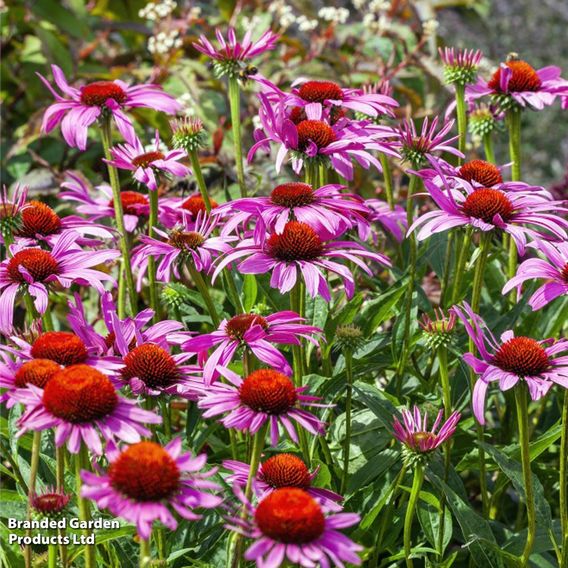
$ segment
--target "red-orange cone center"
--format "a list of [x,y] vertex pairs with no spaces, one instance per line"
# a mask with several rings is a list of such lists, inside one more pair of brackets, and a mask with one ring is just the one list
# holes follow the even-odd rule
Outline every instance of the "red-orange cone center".
[[241,402],[257,412],[262,412],[273,415],[277,415],[285,413],[293,407],[297,400],[297,393],[290,379],[285,375],[276,371],[268,369],[263,369],[252,372],[243,382],[239,391]]
[[468,196],[462,206],[463,212],[467,215],[484,221],[491,224],[495,215],[500,215],[504,222],[509,220],[513,215],[514,207],[508,197],[502,192],[495,189],[485,188],[481,188],[476,190]]
[[262,464],[260,476],[262,480],[274,488],[291,487],[306,489],[310,487],[311,480],[309,471],[302,459],[292,454],[282,453],[271,457]]
[[304,223],[296,221],[292,221],[287,223],[281,234],[272,233],[267,242],[267,250],[269,255],[279,260],[290,262],[300,260],[313,260],[321,256],[323,252],[323,244],[320,238],[314,229],[308,225]]
[[522,377],[526,377],[537,376],[546,371],[550,368],[550,360],[543,347],[535,340],[531,338],[520,336],[511,339],[500,346],[494,357],[494,364],[504,371],[510,372]]
[[86,360],[88,355],[86,347],[82,340],[77,336],[70,332],[50,331],[39,336],[32,345],[31,352],[32,357],[39,359],[48,359],[65,366],[81,363]]

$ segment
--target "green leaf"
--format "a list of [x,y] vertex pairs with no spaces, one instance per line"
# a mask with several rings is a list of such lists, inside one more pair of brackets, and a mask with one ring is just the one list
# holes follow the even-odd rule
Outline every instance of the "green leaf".
[[243,286],[242,291],[244,298],[243,306],[246,312],[250,312],[255,304],[257,298],[258,288],[255,276],[251,274],[245,274],[243,278]]
[[[437,549],[440,537],[441,515],[440,510],[428,503],[420,502],[418,509],[418,518],[426,537],[432,546]],[[452,536],[452,519],[449,509],[444,516],[444,531],[443,535],[442,550],[438,553],[443,553],[450,541]]]
[[383,393],[373,386],[363,383],[357,382],[354,387],[354,393],[375,415],[388,431],[392,431],[392,424],[395,417],[399,417],[399,412],[389,400],[385,397]]
[[361,319],[365,322],[364,327],[365,334],[368,336],[375,332],[378,327],[385,321],[394,315],[397,304],[406,291],[406,286],[400,284],[399,287],[395,288],[384,294],[381,294],[378,298],[367,303],[361,314]]

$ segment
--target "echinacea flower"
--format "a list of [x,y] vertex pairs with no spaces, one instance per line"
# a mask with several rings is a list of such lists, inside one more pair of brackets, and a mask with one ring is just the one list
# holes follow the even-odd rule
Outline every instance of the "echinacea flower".
[[445,47],[444,49],[440,48],[438,50],[441,59],[444,66],[444,76],[446,83],[451,84],[467,85],[475,82],[477,75],[477,70],[483,54],[480,50],[452,48]]
[[429,212],[419,217],[407,231],[411,233],[420,227],[417,236],[418,240],[423,240],[434,234],[461,226],[470,226],[484,232],[493,231],[498,229],[510,234],[515,243],[519,254],[524,254],[527,237],[536,238],[543,238],[544,234],[531,227],[537,227],[556,238],[562,240],[567,238],[568,221],[557,214],[568,210],[561,201],[551,201],[544,195],[527,191],[507,191],[491,188],[468,189],[464,184],[463,191],[447,186],[444,191],[430,180],[425,179],[424,184],[439,210]]
[[417,453],[428,453],[433,451],[453,436],[460,418],[460,412],[453,412],[447,420],[442,424],[444,411],[440,410],[437,415],[434,423],[429,430],[428,425],[428,417],[427,413],[422,414],[417,406],[414,406],[413,412],[405,408],[402,412],[403,423],[401,423],[396,417],[393,423],[393,430],[394,436],[412,452]]
[[120,397],[110,378],[89,365],[77,364],[62,369],[49,379],[44,389],[31,385],[27,388],[15,391],[11,395],[16,401],[25,405],[26,409],[19,421],[19,436],[30,430],[37,431],[55,428],[55,443],[58,448],[65,444],[71,453],[78,453],[82,442],[96,455],[102,455],[101,437],[108,442],[118,438],[128,443],[137,443],[143,437],[152,435],[145,425],[162,423],[161,417],[152,412],[139,408],[137,401]]
[[248,514],[247,518],[235,515],[227,520],[227,528],[254,540],[253,544],[247,549],[244,556],[246,560],[255,562],[258,568],[267,567],[277,568],[289,562],[304,568],[314,568],[315,566],[344,568],[345,563],[360,565],[361,561],[358,553],[364,549],[344,535],[340,530],[357,524],[361,518],[358,514],[352,513],[336,512],[336,507],[331,508],[302,489],[292,487],[288,488],[280,488],[266,495],[255,507],[238,487],[233,490],[240,499]]
[[203,35],[201,35],[198,42],[194,42],[193,45],[196,49],[214,60],[218,74],[220,75],[227,74],[232,77],[238,72],[242,65],[247,63],[252,59],[267,51],[274,49],[279,36],[269,29],[263,32],[256,41],[252,41],[252,30],[248,30],[241,41],[237,40],[235,29],[230,26],[227,33],[227,39],[225,39],[221,31],[217,28],[215,32],[219,47],[214,47],[212,43]]
[[451,309],[462,321],[468,334],[478,351],[479,358],[468,352],[462,357],[479,377],[474,386],[472,406],[474,414],[480,424],[485,424],[485,400],[489,384],[498,380],[501,391],[507,391],[522,381],[527,385],[532,400],[537,400],[543,397],[555,383],[568,389],[568,340],[562,339],[557,341],[553,339],[537,340],[524,336],[515,336],[513,331],[509,330],[502,334],[499,341],[495,338],[481,317],[473,311],[468,304],[464,302],[463,307],[455,306]]
[[299,440],[294,421],[313,435],[324,435],[324,423],[311,413],[301,408],[307,406],[326,407],[316,402],[321,398],[304,394],[307,387],[295,387],[291,379],[282,373],[271,369],[262,369],[254,371],[244,379],[224,366],[216,368],[226,380],[226,383],[216,382],[210,385],[195,385],[198,398],[198,407],[204,410],[203,417],[207,418],[225,415],[219,420],[225,427],[245,431],[252,435],[256,434],[266,423],[269,427],[271,446],[276,446],[280,438],[279,431],[281,426],[293,441],[298,444]]
[[0,264],[0,332],[11,333],[13,323],[13,315],[16,298],[19,292],[26,291],[34,298],[34,305],[40,315],[46,312],[48,305],[48,287],[54,282],[68,289],[73,283],[93,287],[100,293],[104,292],[103,281],[114,281],[112,276],[94,268],[103,263],[115,259],[120,255],[119,251],[110,249],[104,250],[83,251],[76,243],[81,235],[71,230],[60,235],[49,252],[43,249],[34,247],[23,247],[16,244],[10,246],[10,257]]
[[146,236],[140,236],[141,245],[134,249],[132,255],[132,265],[134,270],[138,272],[138,286],[141,286],[142,279],[147,270],[149,258],[155,258],[157,266],[156,277],[160,282],[170,282],[173,276],[180,279],[180,272],[186,263],[191,263],[197,271],[206,273],[210,271],[214,258],[220,254],[231,252],[232,248],[228,243],[238,239],[237,237],[225,236],[213,236],[217,223],[217,219],[199,215],[193,224],[186,218],[184,224],[179,224],[169,231],[165,232],[159,229],[154,229],[154,233],[164,240],[161,240]]
[[551,106],[558,97],[568,94],[568,81],[560,77],[561,69],[556,66],[549,66],[536,70],[527,62],[518,58],[516,54],[510,54],[506,62],[500,64],[490,80],[486,81],[480,78],[476,84],[468,87],[466,93],[468,100],[474,100],[488,95],[503,109],[527,107],[537,110],[541,110],[546,106]]
[[450,311],[447,316],[441,308],[434,309],[435,319],[433,321],[429,315],[423,314],[421,319],[417,322],[422,329],[426,338],[426,342],[430,348],[435,349],[441,346],[448,346],[451,342],[456,320],[456,314]]
[[209,355],[203,369],[203,378],[207,384],[216,376],[216,367],[219,365],[224,367],[229,365],[240,347],[247,349],[262,362],[287,374],[292,375],[292,369],[284,356],[273,344],[300,345],[301,340],[305,339],[317,346],[317,340],[312,336],[321,334],[322,330],[314,326],[304,325],[304,320],[297,313],[290,311],[283,311],[264,316],[254,314],[244,313],[222,321],[216,331],[191,338],[181,346],[183,350],[192,353],[204,353],[212,348],[216,349]]
[[[87,216],[90,221],[95,221],[99,219],[115,219],[115,214],[112,188],[107,184],[102,184],[93,189],[85,178],[79,172],[66,171],[67,180],[60,185],[65,190],[60,193],[61,198],[79,203],[76,209],[77,212]],[[123,190],[120,195],[123,212],[125,230],[130,233],[135,231],[138,226],[149,217],[149,201],[147,196],[137,191]],[[94,194],[97,190],[101,195]]]
[[458,139],[458,135],[446,138],[452,129],[454,124],[453,120],[446,121],[436,133],[439,120],[437,116],[430,122],[427,116],[423,122],[419,133],[413,120],[406,120],[401,123],[397,130],[398,136],[395,140],[394,145],[400,152],[404,158],[408,161],[415,167],[421,167],[429,162],[435,166],[441,160],[437,154],[446,152],[458,157],[463,158],[463,154],[451,144]]
[[[275,490],[285,487],[293,487],[305,490],[311,495],[324,501],[328,500],[337,503],[343,501],[342,496],[328,489],[313,486],[312,483],[318,474],[319,465],[312,473],[301,458],[293,454],[281,453],[270,457],[260,464],[258,471],[253,481],[253,489],[261,498]],[[247,484],[250,468],[249,464],[233,460],[226,460],[222,463],[224,468],[232,472],[225,480],[232,485],[237,484],[243,487]]]
[[353,159],[367,170],[372,164],[378,171],[382,171],[380,161],[369,151],[379,151],[399,158],[390,139],[394,138],[394,132],[391,128],[374,125],[370,123],[348,120],[343,118],[332,124],[318,111],[295,124],[293,117],[282,101],[274,104],[266,95],[259,93],[261,104],[259,111],[261,126],[254,134],[256,142],[249,151],[247,158],[250,163],[258,150],[270,151],[270,143],[280,144],[275,161],[276,170],[278,173],[289,153],[292,159],[292,167],[295,173],[299,174],[306,163],[328,164],[347,180],[353,179]]
[[264,223],[255,225],[260,230],[265,227],[278,233],[282,232],[289,220],[296,220],[311,225],[320,233],[332,238],[359,223],[368,223],[366,217],[369,213],[369,209],[358,195],[343,192],[344,186],[336,184],[329,184],[315,189],[309,184],[298,182],[289,182],[276,186],[268,197],[260,197],[237,199],[222,205],[215,211],[215,215],[227,217],[223,230],[224,234],[230,232],[241,223],[246,224],[251,218],[260,217]]
[[187,157],[185,150],[171,150],[162,152],[160,148],[160,140],[158,131],[156,131],[153,150],[146,151],[137,137],[130,141],[111,148],[111,160],[104,160],[116,168],[134,171],[133,176],[136,181],[147,186],[149,190],[155,191],[158,187],[156,177],[156,173],[162,172],[180,177],[184,177],[191,174],[191,169],[178,162]]
[[[392,234],[398,242],[402,242],[407,229],[407,219],[406,212],[403,207],[397,204],[392,210],[388,203],[378,199],[368,199],[364,202],[371,211],[367,221],[372,224],[377,223]],[[369,236],[364,225],[358,225],[359,236],[362,240],[366,240]],[[371,228],[374,242],[378,241],[376,232]]]
[[62,491],[58,491],[56,488],[47,486],[41,493],[34,492],[31,499],[31,505],[35,514],[43,517],[56,518],[60,518],[71,499],[71,495],[67,494]]
[[21,215],[26,205],[27,201],[28,187],[17,184],[11,194],[6,185],[2,185],[2,189],[0,193],[0,236],[5,244],[10,244],[13,239],[13,234],[21,224]]
[[[380,115],[394,116],[393,109],[400,105],[391,97],[381,93],[369,92],[362,89],[344,88],[334,82],[326,80],[318,80],[298,79],[292,85],[292,92],[284,96],[284,104],[303,111],[305,118],[316,109],[323,111],[325,109],[329,110],[331,121],[335,119],[334,115],[341,116],[338,111],[346,109],[374,118]],[[297,109],[296,113],[301,114]]]
[[530,244],[545,255],[546,260],[538,258],[533,258],[523,261],[517,269],[516,275],[507,282],[502,290],[504,295],[516,287],[520,290],[522,284],[528,280],[537,279],[547,280],[533,293],[528,302],[534,311],[541,309],[550,302],[558,297],[568,295],[568,241],[555,243],[539,240]]
[[180,438],[176,438],[163,447],[151,441],[143,441],[130,446],[121,451],[112,444],[108,444],[106,452],[110,465],[105,473],[97,474],[83,470],[81,476],[83,483],[81,495],[96,502],[99,509],[107,509],[114,515],[136,525],[138,535],[145,540],[149,539],[154,521],[159,521],[172,531],[177,528],[178,522],[172,513],[176,513],[184,520],[196,521],[202,517],[194,509],[205,509],[217,507],[223,499],[209,492],[220,490],[219,486],[209,479],[217,470],[202,471],[208,458],[204,454],[194,457],[189,453],[182,453],[182,443]]
[[272,232],[260,239],[248,238],[241,241],[232,252],[225,255],[218,263],[213,276],[213,281],[222,269],[234,261],[247,257],[238,263],[238,270],[245,274],[260,274],[271,272],[270,285],[284,294],[292,289],[300,276],[304,280],[307,290],[311,297],[320,296],[330,302],[331,296],[325,272],[333,272],[343,281],[346,293],[349,298],[353,295],[355,286],[354,277],[349,268],[343,264],[337,263],[336,259],[350,261],[370,276],[373,274],[364,259],[368,259],[391,267],[391,261],[383,254],[370,251],[356,242],[343,240],[325,240],[325,236],[308,224],[297,221],[289,221],[284,227],[281,233]]
[[63,72],[57,65],[51,66],[55,83],[64,96],[58,94],[44,77],[38,74],[39,77],[55,98],[56,102],[48,107],[44,115],[41,129],[43,133],[48,133],[61,123],[61,131],[66,142],[70,146],[85,150],[86,146],[88,127],[100,118],[109,115],[113,118],[120,133],[128,143],[134,144],[136,137],[134,128],[130,118],[124,113],[125,109],[145,107],[171,114],[175,114],[182,107],[173,97],[164,92],[160,86],[152,84],[130,86],[121,80],[107,81],[97,81],[78,88],[70,86],[67,82]]

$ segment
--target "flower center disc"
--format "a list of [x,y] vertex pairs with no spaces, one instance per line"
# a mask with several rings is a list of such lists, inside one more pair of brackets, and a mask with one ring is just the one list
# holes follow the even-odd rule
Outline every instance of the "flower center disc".
[[268,369],[253,371],[243,382],[239,391],[241,402],[257,412],[261,412],[273,415],[283,414],[293,407],[297,400],[297,393],[290,379],[285,375],[276,371]]
[[266,331],[268,328],[268,324],[265,318],[255,314],[241,314],[231,318],[226,325],[226,333],[233,339],[241,341],[243,340],[245,333],[255,325],[259,325]]
[[308,184],[297,182],[288,183],[282,184],[273,189],[270,196],[270,201],[274,204],[289,208],[298,207],[308,205],[314,202],[314,193],[312,187]]
[[186,232],[181,230],[174,230],[170,233],[169,240],[169,244],[181,250],[192,249],[196,249],[204,243],[205,239],[200,233],[193,231]]
[[323,103],[327,100],[343,100],[343,91],[336,83],[329,81],[309,81],[301,85],[298,93],[301,98],[306,101]]
[[[124,214],[137,215],[141,215],[139,205],[148,205],[148,200],[146,196],[138,192],[134,191],[121,191],[120,197]],[[114,209],[114,201],[112,198],[107,204]]]
[[504,371],[510,372],[522,377],[538,376],[550,368],[550,363],[549,358],[544,349],[537,341],[531,338],[522,336],[513,338],[501,345],[494,357],[494,364]]
[[49,252],[36,248],[20,250],[8,262],[7,270],[12,280],[16,282],[25,283],[26,281],[23,275],[20,271],[20,267],[25,268],[36,282],[44,282],[49,276],[56,275],[58,271],[58,262]]
[[145,441],[130,446],[109,466],[108,473],[112,486],[125,495],[138,501],[158,501],[168,498],[178,490],[180,479],[180,471],[175,461],[165,449],[153,442]]
[[318,149],[326,147],[336,139],[335,133],[329,125],[325,122],[317,120],[303,120],[296,126],[298,135],[298,145],[300,150],[305,150],[310,140],[316,145]]
[[48,359],[34,359],[24,363],[15,374],[15,386],[18,388],[24,388],[29,384],[30,384],[43,389],[47,383],[61,368],[56,362]]
[[72,333],[68,332],[51,331],[40,335],[36,341],[32,344],[31,353],[32,357],[39,359],[48,359],[64,366],[74,365],[85,361],[88,355],[86,347],[82,340]]
[[50,207],[43,203],[38,201],[30,201],[22,211],[21,215],[22,221],[22,225],[18,231],[18,235],[23,237],[32,238],[38,234],[44,236],[54,234],[58,232],[61,226],[61,221],[58,215]]
[[[538,91],[542,85],[542,81],[533,67],[526,62],[521,60],[510,60],[504,64],[513,72],[508,84],[508,92]],[[498,92],[502,92],[500,87],[501,69],[500,67],[493,75],[491,79],[488,83],[488,87],[494,91]]]
[[[182,203],[181,208],[185,210],[190,211],[193,217],[196,217],[200,212],[204,213],[206,210],[205,204],[203,198],[199,195],[191,196]],[[214,200],[210,199],[211,207],[213,209],[218,207],[218,203]]]
[[293,454],[283,453],[274,456],[265,461],[262,465],[260,475],[261,479],[274,488],[289,487],[295,487],[305,489],[310,488],[311,480],[309,471],[303,460]]
[[281,488],[271,493],[260,502],[255,513],[255,521],[262,533],[272,539],[282,543],[291,544],[305,544],[315,541],[323,534],[325,527],[325,519],[320,506],[310,495],[301,489],[293,488]]
[[475,181],[486,188],[491,188],[496,185],[502,183],[503,179],[499,170],[496,166],[483,160],[472,160],[461,167],[459,171],[459,176],[469,182]]
[[124,358],[125,367],[122,371],[122,375],[124,379],[129,380],[136,377],[144,383],[148,388],[165,387],[172,386],[179,378],[179,371],[175,362],[171,355],[162,348],[157,345],[151,343],[147,343],[139,346],[131,350]]
[[118,397],[115,389],[110,380],[99,371],[85,364],[79,364],[62,369],[49,380],[44,390],[43,397],[43,404],[51,414],[68,422],[75,423],[87,423],[103,418],[112,412],[118,404]]
[[561,275],[565,283],[568,284],[568,263],[566,263],[566,264],[562,270]]
[[412,435],[412,439],[415,445],[415,446],[420,447],[421,444],[435,439],[436,435],[431,432],[417,432],[413,434]]
[[70,496],[58,493],[45,493],[45,494],[33,496],[32,505],[35,510],[45,515],[60,513],[68,503],[70,499]]
[[507,221],[511,218],[514,209],[513,205],[507,196],[499,190],[486,188],[481,188],[476,190],[468,196],[462,206],[463,212],[467,215],[482,220],[487,223],[492,224],[495,215],[500,215],[503,221]]
[[267,241],[268,254],[273,257],[279,260],[289,262],[301,260],[313,260],[321,256],[323,252],[323,244],[320,238],[314,229],[308,225],[304,223],[296,221],[290,221],[285,226],[281,234],[272,234]]
[[132,159],[132,164],[137,167],[145,168],[151,165],[154,161],[161,160],[166,156],[161,152],[157,151],[148,152],[140,155]]
[[124,90],[117,84],[111,81],[98,81],[84,86],[81,90],[81,102],[86,105],[91,106],[103,106],[108,99],[114,99],[118,104],[122,103],[126,100],[127,96]]

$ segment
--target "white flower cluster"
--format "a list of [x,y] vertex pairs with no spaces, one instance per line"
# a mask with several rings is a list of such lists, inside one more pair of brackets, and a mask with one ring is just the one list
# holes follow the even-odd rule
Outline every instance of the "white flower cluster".
[[439,27],[439,22],[435,19],[433,18],[423,22],[422,26],[424,35],[428,37],[435,35],[437,30]]
[[174,11],[177,6],[176,0],[164,0],[161,2],[150,2],[143,8],[139,12],[139,17],[153,21],[157,21],[170,15]]
[[363,24],[365,28],[374,33],[381,34],[388,30],[391,26],[391,21],[386,15],[382,14],[378,16],[374,13],[366,13],[363,19]]
[[[269,13],[271,13],[277,25],[280,29],[284,30],[295,24],[298,26],[299,31],[305,32],[310,31],[316,28],[318,24],[317,20],[309,18],[303,15],[297,16],[293,13],[293,9],[291,5],[286,4],[286,0],[275,0],[269,3],[268,8]],[[256,16],[251,19],[246,19],[250,22],[255,23]],[[243,23],[245,20],[243,17]]]
[[247,16],[242,16],[241,19],[241,23],[244,30],[252,29],[256,29],[259,25],[261,22],[261,18],[256,14],[255,14],[250,18]]
[[163,31],[149,38],[147,46],[149,52],[153,54],[166,54],[175,49],[181,47],[183,43],[181,38],[179,36],[179,30],[172,30],[168,32]]
[[350,14],[349,10],[346,8],[337,8],[330,6],[324,7],[319,10],[318,15],[321,19],[338,24],[345,24]]
[[177,102],[182,105],[182,112],[187,116],[192,116],[196,114],[196,102],[192,95],[188,92],[186,92],[177,98]]

